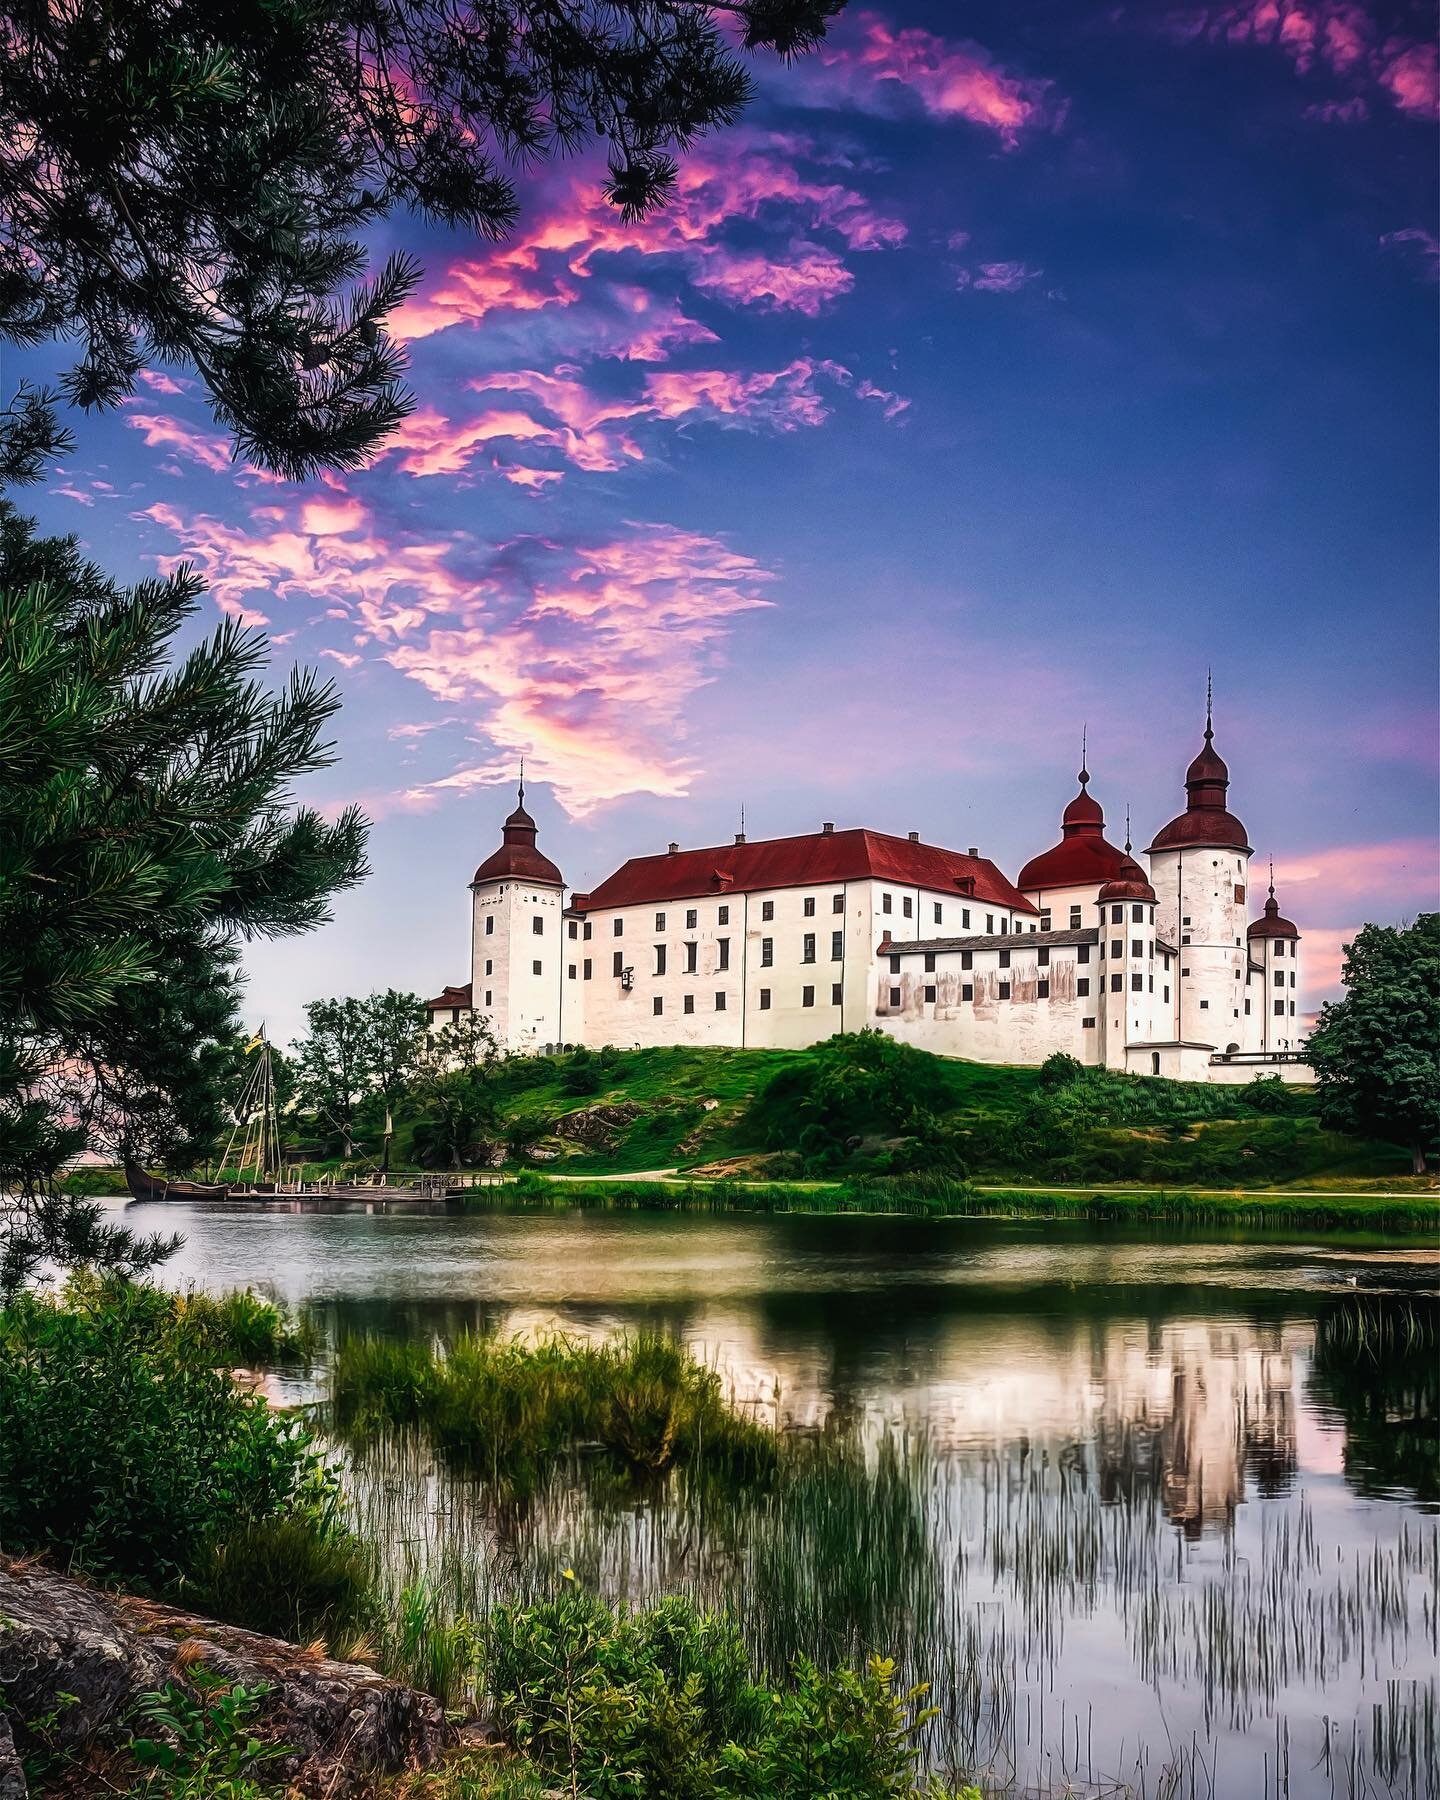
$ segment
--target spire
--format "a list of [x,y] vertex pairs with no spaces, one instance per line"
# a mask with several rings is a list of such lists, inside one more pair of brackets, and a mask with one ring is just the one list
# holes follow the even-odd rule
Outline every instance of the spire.
[[1207,743],[1213,739],[1213,669],[1207,667],[1207,701],[1205,736]]
[[1088,722],[1082,722],[1082,748],[1081,767],[1079,778],[1082,786],[1087,785],[1089,780],[1088,767]]
[[1126,809],[1124,850],[1127,857],[1131,856],[1132,848],[1130,806],[1127,800]]
[[519,775],[518,794],[519,806],[523,811],[525,795],[524,772],[524,757],[522,753],[519,763]]
[[1104,822],[1103,812],[1098,802],[1088,794],[1088,786],[1091,778],[1088,769],[1088,724],[1082,724],[1082,746],[1081,767],[1078,774],[1079,791],[1062,813],[1062,830],[1065,837],[1078,835],[1097,836],[1103,832]]

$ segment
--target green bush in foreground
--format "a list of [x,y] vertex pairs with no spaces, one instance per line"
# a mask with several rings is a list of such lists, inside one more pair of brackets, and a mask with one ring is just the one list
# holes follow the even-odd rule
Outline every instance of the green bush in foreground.
[[375,1610],[368,1558],[359,1542],[336,1526],[324,1527],[307,1514],[248,1521],[225,1536],[204,1545],[180,1597],[191,1609],[264,1634],[306,1644],[322,1637],[332,1647],[358,1638],[372,1622]]
[[785,1683],[775,1688],[756,1681],[735,1626],[676,1597],[639,1612],[614,1612],[573,1586],[555,1599],[526,1607],[500,1607],[490,1616],[487,1673],[501,1730],[548,1774],[588,1800],[634,1800],[662,1793],[670,1800],[875,1800],[916,1795],[917,1738],[930,1714],[921,1708],[925,1689],[895,1692],[893,1664],[874,1657],[865,1670],[823,1673],[804,1658],[796,1660]]

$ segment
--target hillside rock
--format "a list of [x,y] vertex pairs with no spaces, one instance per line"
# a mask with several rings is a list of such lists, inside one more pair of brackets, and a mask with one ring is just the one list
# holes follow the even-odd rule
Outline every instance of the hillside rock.
[[612,1148],[626,1129],[649,1109],[636,1102],[606,1102],[579,1109],[563,1115],[553,1121],[555,1135],[588,1149],[605,1150]]
[[26,1722],[55,1715],[46,1735],[51,1746],[81,1749],[115,1735],[138,1696],[172,1681],[185,1682],[187,1669],[200,1665],[226,1680],[271,1688],[256,1721],[256,1735],[293,1750],[271,1766],[298,1794],[336,1800],[359,1792],[370,1775],[430,1766],[452,1737],[437,1700],[391,1682],[364,1665],[336,1662],[283,1642],[132,1596],[105,1593],[38,1567],[0,1561],[0,1685],[6,1730],[0,1734],[0,1800],[22,1800],[26,1790],[18,1758],[5,1747],[12,1728],[24,1740]]

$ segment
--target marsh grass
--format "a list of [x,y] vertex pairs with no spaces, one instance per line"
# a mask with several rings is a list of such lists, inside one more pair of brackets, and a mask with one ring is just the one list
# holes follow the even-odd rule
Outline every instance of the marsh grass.
[[337,1349],[333,1368],[331,1409],[335,1431],[357,1445],[388,1427],[419,1427],[447,1462],[526,1489],[562,1458],[597,1450],[635,1478],[661,1477],[676,1464],[758,1481],[774,1470],[774,1435],[727,1404],[721,1378],[671,1338],[640,1333],[605,1344],[584,1343],[557,1333],[526,1340],[469,1332],[457,1338],[443,1354],[425,1346],[368,1338],[345,1339]]

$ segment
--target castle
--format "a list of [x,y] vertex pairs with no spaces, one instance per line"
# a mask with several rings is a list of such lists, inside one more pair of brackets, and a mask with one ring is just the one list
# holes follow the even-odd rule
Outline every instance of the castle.
[[1258,918],[1248,919],[1252,851],[1244,825],[1228,808],[1229,770],[1217,751],[1208,707],[1202,748],[1185,773],[1186,807],[1156,833],[1141,863],[1106,838],[1104,816],[1082,765],[1078,791],[1062,813],[1060,841],[1025,864],[1012,884],[991,859],[874,831],[823,825],[818,833],[696,849],[630,859],[591,892],[567,894],[562,872],[537,846],[538,831],[521,794],[498,847],[473,877],[471,981],[427,1001],[432,1030],[473,1011],[487,1020],[502,1050],[523,1054],[577,1044],[631,1046],[694,1044],[790,1048],[869,1026],[936,1053],[987,1062],[1037,1065],[1059,1050],[1090,1066],[1192,1079],[1248,1082],[1261,1072],[1310,1081],[1299,1042],[1299,931],[1279,910],[1272,883]]

